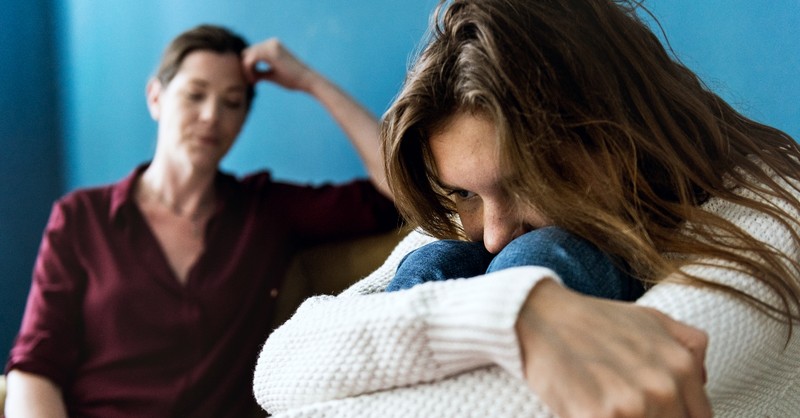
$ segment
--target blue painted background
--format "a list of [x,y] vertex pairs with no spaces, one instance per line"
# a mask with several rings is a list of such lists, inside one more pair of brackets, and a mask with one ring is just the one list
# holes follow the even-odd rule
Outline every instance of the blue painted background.
[[[156,128],[145,107],[144,88],[165,44],[183,29],[205,22],[227,25],[254,42],[277,35],[298,55],[350,92],[378,116],[386,109],[399,88],[407,63],[424,31],[436,0],[295,0],[289,1],[267,0],[0,0],[0,209],[0,352],[5,352],[18,328],[37,246],[53,199],[71,189],[115,181],[152,155]],[[724,97],[749,116],[800,137],[800,0],[774,0],[766,3],[747,0],[651,0],[646,2],[659,19],[676,53]],[[333,121],[316,102],[304,95],[261,84],[254,108],[238,143],[222,166],[237,173],[268,167],[278,178],[306,182],[341,181],[365,174],[355,154]]]

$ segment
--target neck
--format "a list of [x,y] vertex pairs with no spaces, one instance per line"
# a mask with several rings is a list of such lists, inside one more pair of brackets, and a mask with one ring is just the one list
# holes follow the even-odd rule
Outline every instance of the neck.
[[213,182],[216,172],[199,172],[195,170],[188,170],[170,169],[166,164],[158,164],[155,160],[144,172],[139,179],[137,187],[137,196],[143,201],[156,203],[164,207],[177,216],[197,216],[212,207],[215,198],[214,193]]

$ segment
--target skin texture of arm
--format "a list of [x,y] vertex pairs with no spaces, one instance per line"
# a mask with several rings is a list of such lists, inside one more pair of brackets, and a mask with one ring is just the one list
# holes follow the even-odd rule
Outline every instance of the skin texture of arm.
[[5,415],[9,417],[22,418],[67,418],[66,409],[59,389],[53,382],[41,376],[12,369],[7,376],[7,395],[5,409]]
[[[273,82],[288,89],[303,91],[315,97],[326,109],[344,131],[355,147],[365,165],[371,180],[377,189],[391,199],[392,195],[385,178],[383,159],[380,152],[379,133],[379,122],[371,113],[335,84],[299,60],[276,39],[271,38],[249,48],[243,52],[243,64],[246,77],[253,83],[263,80]],[[265,71],[257,71],[258,62],[266,63],[270,68]]]

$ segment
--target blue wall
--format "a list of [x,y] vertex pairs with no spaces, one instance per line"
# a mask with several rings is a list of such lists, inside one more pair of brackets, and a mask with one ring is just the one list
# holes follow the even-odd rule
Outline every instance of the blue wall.
[[[67,187],[74,187],[114,181],[128,172],[132,166],[150,158],[154,149],[155,125],[148,116],[144,99],[145,84],[154,69],[165,44],[178,33],[202,21],[230,26],[253,43],[276,35],[299,56],[350,92],[376,114],[382,114],[400,86],[409,56],[426,28],[427,16],[436,0],[389,1],[359,0],[337,1],[300,0],[286,1],[144,1],[71,1],[71,7],[65,11],[67,29],[63,37],[66,89],[66,127]],[[242,136],[222,166],[238,173],[268,166],[278,177],[301,181],[344,180],[364,173],[355,152],[321,106],[305,94],[285,91],[262,83],[258,88],[258,97]]]
[[[10,344],[21,316],[35,253],[51,202],[58,195],[74,188],[111,182],[125,175],[133,166],[150,158],[154,148],[155,126],[146,112],[144,86],[166,43],[180,31],[204,21],[232,27],[253,42],[272,36],[281,37],[290,49],[354,95],[376,114],[382,114],[398,90],[408,61],[424,31],[435,0],[290,0],[137,0],[0,0],[0,128],[0,306],[0,353]],[[800,0],[776,0],[766,3],[747,0],[651,0],[646,2],[659,18],[676,53],[711,85],[745,114],[779,128],[800,139]],[[364,173],[353,150],[335,124],[317,103],[304,95],[261,84],[255,106],[239,142],[222,165],[237,174],[266,166],[281,179],[316,182],[346,180]]]
[[711,88],[748,117],[783,130],[800,141],[800,0],[771,0],[767,2],[747,0],[650,0],[645,2],[659,20],[673,48],[682,61],[701,76]]
[[30,281],[30,275],[42,230],[47,219],[52,201],[63,191],[57,100],[57,67],[52,40],[53,34],[50,2],[45,0],[8,1],[0,0],[0,97],[0,351],[2,360],[19,324]]

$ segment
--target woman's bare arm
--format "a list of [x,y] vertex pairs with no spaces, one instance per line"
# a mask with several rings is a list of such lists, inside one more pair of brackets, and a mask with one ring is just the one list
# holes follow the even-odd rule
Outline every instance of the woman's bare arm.
[[11,370],[7,376],[7,391],[5,409],[5,416],[16,418],[68,418],[60,389],[50,380],[42,376],[17,370]]
[[[380,151],[379,132],[379,122],[374,115],[338,86],[294,56],[277,38],[271,38],[250,47],[243,52],[243,63],[245,74],[253,84],[261,80],[270,81],[288,89],[306,92],[316,98],[325,108],[344,131],[359,154],[375,187],[388,197],[393,198],[385,177],[383,158]],[[260,72],[257,67],[261,61],[270,67]]]

